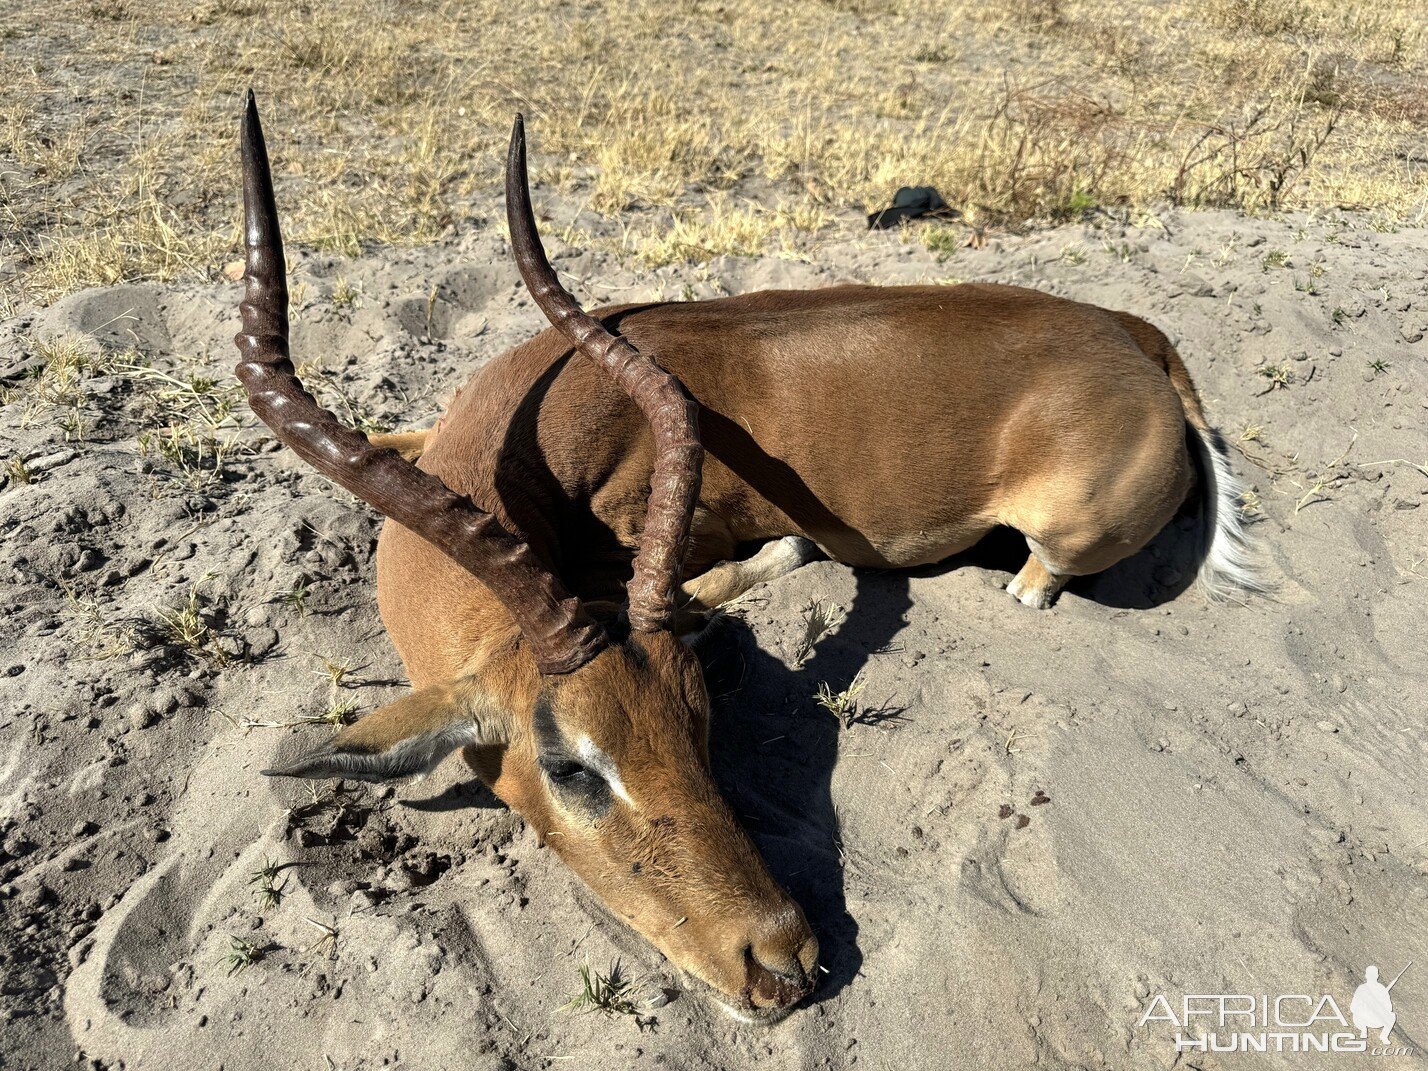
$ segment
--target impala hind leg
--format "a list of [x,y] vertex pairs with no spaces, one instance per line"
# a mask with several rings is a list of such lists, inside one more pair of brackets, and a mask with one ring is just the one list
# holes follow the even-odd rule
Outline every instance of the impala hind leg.
[[1138,531],[1133,529],[1126,535],[1124,527],[1118,532],[1108,531],[1103,521],[1089,519],[1076,526],[1062,526],[1052,535],[1043,533],[1042,540],[1026,537],[1031,553],[1026,563],[1007,587],[1007,591],[1024,605],[1038,609],[1048,609],[1071,578],[1100,573],[1140,550],[1169,518],[1153,513],[1143,520]]
[[1071,576],[1059,575],[1051,571],[1033,552],[1028,558],[1026,563],[1007,586],[1007,591],[1024,605],[1035,609],[1048,609]]
[[822,552],[809,540],[795,536],[787,536],[767,543],[746,560],[721,562],[685,583],[681,589],[678,631],[688,633],[702,628],[711,612],[760,584],[785,576],[805,564],[823,557]]

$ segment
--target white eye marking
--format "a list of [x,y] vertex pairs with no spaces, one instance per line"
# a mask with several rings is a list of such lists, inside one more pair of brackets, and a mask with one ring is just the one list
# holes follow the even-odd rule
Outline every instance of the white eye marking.
[[624,786],[615,762],[587,736],[581,736],[576,743],[577,753],[582,763],[602,776],[609,785],[613,793],[627,804],[633,807],[634,803]]

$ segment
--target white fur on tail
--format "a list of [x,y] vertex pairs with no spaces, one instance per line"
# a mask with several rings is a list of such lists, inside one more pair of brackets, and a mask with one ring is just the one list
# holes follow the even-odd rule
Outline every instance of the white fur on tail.
[[1203,488],[1203,546],[1199,580],[1208,598],[1217,602],[1232,598],[1238,593],[1267,594],[1273,586],[1260,575],[1244,525],[1240,508],[1242,489],[1230,466],[1227,446],[1219,432],[1212,428],[1203,431],[1188,423]]

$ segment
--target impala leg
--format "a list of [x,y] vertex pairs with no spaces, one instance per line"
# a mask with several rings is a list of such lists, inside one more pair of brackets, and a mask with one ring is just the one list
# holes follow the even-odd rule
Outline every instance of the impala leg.
[[824,557],[816,545],[803,537],[787,536],[767,543],[746,560],[721,562],[698,576],[684,583],[681,589],[680,632],[690,631],[703,626],[705,617],[719,606],[731,601],[757,585],[787,575],[806,563]]
[[1007,586],[1007,591],[1026,606],[1039,609],[1047,609],[1070,578],[1068,575],[1058,575],[1050,571],[1034,553],[1028,557],[1027,562]]
[[407,461],[416,462],[425,452],[432,429],[415,431],[375,434],[369,437],[373,446],[379,449],[386,448],[394,449]]

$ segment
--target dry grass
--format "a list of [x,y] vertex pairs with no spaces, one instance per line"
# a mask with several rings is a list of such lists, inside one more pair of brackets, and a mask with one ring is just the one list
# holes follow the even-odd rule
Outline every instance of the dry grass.
[[731,204],[725,197],[715,197],[699,208],[677,211],[668,227],[651,233],[626,231],[620,247],[646,268],[682,262],[701,262],[725,255],[752,256],[767,252],[794,255],[799,235],[818,232],[832,223],[832,216],[823,206],[797,203],[766,209],[755,203]]
[[795,667],[802,666],[812,654],[817,645],[823,637],[841,625],[846,618],[846,611],[841,607],[821,599],[815,599],[801,611],[804,625],[804,633],[797,644],[791,661]]
[[646,265],[805,248],[837,218],[883,203],[899,184],[932,184],[980,224],[1002,226],[1074,216],[1092,207],[1175,202],[1263,209],[1344,205],[1375,210],[1387,225],[1424,218],[1428,179],[1420,132],[1428,114],[1428,45],[1420,0],[1345,5],[1329,0],[1042,1],[991,7],[966,0],[839,0],[775,6],[744,0],[616,0],[602,5],[376,0],[295,5],[277,0],[63,0],[12,10],[0,35],[0,257],[11,291],[44,300],[85,285],[214,271],[236,247],[235,121],[243,88],[257,86],[272,134],[284,213],[295,242],[350,255],[374,243],[430,241],[494,207],[503,145],[517,107],[531,116],[536,176],[598,213],[620,214],[620,227],[594,237]]
[[72,633],[94,659],[108,659],[126,656],[138,649],[140,642],[138,631],[131,622],[115,618],[96,596],[80,594],[75,588],[61,580],[57,581],[64,593],[70,610]]
[[22,405],[21,425],[25,426],[45,420],[62,423],[68,420],[73,423],[80,418],[69,419],[83,409],[89,398],[88,379],[108,374],[112,367],[112,357],[77,335],[58,335],[49,337],[33,336],[30,340],[30,351],[35,363],[30,373],[21,378],[18,386],[10,389],[1,403]]
[[820,683],[814,698],[818,705],[837,719],[844,729],[851,728],[858,715],[858,700],[867,683],[860,671],[847,688],[840,692],[834,693],[827,681]]
[[224,637],[220,629],[214,626],[213,620],[220,601],[204,593],[202,588],[216,577],[209,572],[192,585],[184,602],[176,607],[155,607],[154,612],[154,639],[195,657],[203,657],[220,666],[227,664],[233,657],[223,645]]
[[[152,470],[194,487],[222,476],[225,463],[233,451],[251,448],[236,441],[247,414],[235,408],[242,391],[236,381],[207,373],[202,357],[177,358],[164,370],[135,349],[111,350],[75,335],[42,336],[35,334],[20,337],[20,354],[29,358],[24,372],[0,392],[0,407],[15,406],[21,426],[46,425],[60,429],[66,440],[112,439],[118,425],[128,419],[140,425],[134,440]],[[120,390],[125,398],[121,414],[105,404],[102,392]],[[347,396],[325,376],[318,376],[327,397],[344,402]],[[371,427],[364,410],[349,402],[345,408]],[[20,483],[21,472],[11,468],[8,477]]]

